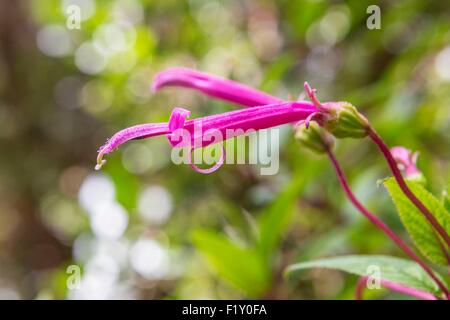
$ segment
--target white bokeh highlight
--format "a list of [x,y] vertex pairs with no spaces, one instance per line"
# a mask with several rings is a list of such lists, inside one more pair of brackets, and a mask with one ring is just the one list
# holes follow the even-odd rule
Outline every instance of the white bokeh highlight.
[[97,49],[99,49],[101,53],[105,55],[109,55],[125,51],[131,48],[135,43],[136,37],[136,33],[133,26],[126,22],[122,21],[120,22],[116,22],[104,24],[97,28],[93,36],[93,42]]
[[117,203],[111,202],[103,205],[96,210],[95,214],[91,216],[91,227],[93,232],[96,236],[100,238],[113,239],[117,239],[121,237],[124,233],[128,225],[128,215],[125,209],[121,205]]
[[58,25],[48,25],[39,29],[37,33],[36,38],[37,46],[41,52],[48,56],[53,57],[62,57],[66,56],[70,54],[72,50],[72,42],[71,37],[69,31],[65,27]]
[[85,42],[75,51],[75,64],[80,71],[86,74],[92,75],[100,73],[105,67],[107,63],[107,57],[102,53],[100,49],[95,46],[92,42]]
[[78,200],[81,206],[91,215],[95,213],[97,209],[105,204],[109,203],[114,202],[115,196],[115,189],[113,183],[110,178],[105,175],[99,174],[93,174],[86,177],[81,186],[78,195]]
[[126,21],[133,24],[137,24],[143,22],[144,18],[144,10],[142,6],[139,1],[135,0],[116,0],[113,6],[112,14],[114,19],[121,21]]
[[144,278],[151,280],[160,279],[165,278],[168,273],[169,267],[169,251],[156,241],[148,238],[143,238],[134,243],[130,251],[130,263],[133,269]]
[[450,81],[450,46],[448,46],[439,52],[435,59],[434,67],[436,72],[439,77],[440,78],[445,81]]
[[167,221],[171,214],[173,207],[173,200],[171,194],[164,187],[156,185],[146,187],[139,195],[138,198],[138,210],[142,218],[146,221],[152,224],[160,225]]

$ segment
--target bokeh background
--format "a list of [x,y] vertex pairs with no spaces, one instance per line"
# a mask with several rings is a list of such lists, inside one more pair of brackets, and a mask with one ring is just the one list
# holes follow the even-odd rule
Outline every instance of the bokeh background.
[[[336,271],[318,270],[306,271],[294,279],[284,279],[282,272],[289,263],[342,254],[382,254],[402,256],[398,249],[351,207],[341,191],[328,160],[301,149],[288,125],[281,128],[281,163],[278,175],[261,177],[257,165],[226,165],[211,175],[198,174],[185,165],[174,165],[170,160],[170,147],[164,137],[132,142],[112,154],[102,172],[94,171],[96,150],[115,131],[137,123],[167,121],[173,106],[183,105],[199,116],[231,110],[236,106],[212,100],[190,90],[169,88],[152,95],[149,87],[156,72],[175,65],[196,68],[252,85],[282,98],[300,94],[305,79],[318,88],[321,100],[349,100],[365,113],[390,146],[401,145],[420,151],[419,166],[428,178],[428,188],[438,195],[449,185],[450,163],[450,4],[446,1],[368,1],[282,0],[278,1],[198,0],[56,0],[14,1],[0,0],[0,299],[189,299],[260,298],[283,299],[352,299],[356,278]],[[383,160],[369,140],[341,140],[335,150],[359,198],[409,241],[385,190],[376,183],[389,174]],[[373,3],[381,7],[381,30],[368,30],[366,8]],[[81,8],[81,29],[67,29],[67,7],[74,4]],[[71,290],[76,274],[70,266],[80,267],[81,287]],[[390,292],[375,292],[374,297],[399,298]]]

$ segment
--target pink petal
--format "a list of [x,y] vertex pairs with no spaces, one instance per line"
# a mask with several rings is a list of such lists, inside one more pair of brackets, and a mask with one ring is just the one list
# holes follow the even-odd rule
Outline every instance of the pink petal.
[[180,86],[198,90],[210,96],[217,98],[240,105],[250,107],[278,103],[282,102],[282,100],[240,83],[191,69],[185,68],[171,68],[157,74],[153,83],[152,88],[154,92],[166,86]]
[[399,169],[403,170],[406,177],[410,177],[420,173],[420,170],[418,169],[416,164],[418,156],[418,152],[413,152],[410,150],[401,146],[397,146],[390,149],[392,155],[399,167]]
[[[244,132],[252,130],[260,130],[284,124],[293,123],[303,120],[313,113],[318,111],[310,102],[302,101],[304,102],[287,102],[244,109],[236,110],[224,113],[186,121],[183,128],[184,132],[176,135],[181,139],[174,139],[170,134],[169,139],[173,147],[203,147],[240,135]],[[190,138],[188,139],[182,138],[182,136]]]
[[105,162],[103,156],[111,152],[117,148],[122,144],[132,139],[145,138],[153,136],[162,135],[166,134],[170,132],[169,127],[167,123],[156,123],[154,124],[143,124],[130,127],[122,130],[113,135],[103,146],[99,148],[97,160],[96,170],[99,170]]

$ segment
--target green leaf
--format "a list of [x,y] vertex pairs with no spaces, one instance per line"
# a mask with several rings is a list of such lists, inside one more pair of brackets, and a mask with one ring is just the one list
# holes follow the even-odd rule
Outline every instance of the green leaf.
[[261,258],[256,251],[249,248],[245,248],[237,244],[232,242],[226,237],[213,231],[205,230],[195,230],[192,235],[194,244],[206,257],[208,261],[217,273],[225,280],[237,288],[242,290],[247,293],[250,297],[260,297],[268,288],[270,284],[270,273],[265,262]]
[[444,191],[442,202],[445,208],[449,213],[450,211],[450,197],[447,191]]
[[288,276],[301,270],[316,267],[334,269],[343,271],[361,276],[374,276],[374,268],[378,267],[379,274],[382,279],[409,286],[414,288],[432,293],[439,293],[439,288],[427,273],[416,263],[408,260],[386,256],[353,255],[353,256],[334,257],[290,265],[286,271]]
[[[401,220],[420,252],[434,263],[446,265],[448,262],[442,248],[444,242],[432,227],[428,221],[416,207],[403,193],[393,177],[384,180],[384,184],[395,204]],[[418,183],[411,181],[407,181],[408,185],[417,198],[433,213],[437,220],[444,228],[450,234],[450,214],[445,208],[441,202]]]
[[269,258],[282,237],[282,235],[287,227],[294,211],[294,207],[295,199],[297,199],[298,193],[292,191],[292,186],[289,186],[286,190],[279,195],[273,204],[268,207],[261,215],[258,221],[259,231],[259,240],[258,245],[261,253],[264,257]]
[[110,176],[114,183],[116,191],[116,198],[118,202],[127,208],[136,208],[136,195],[138,192],[138,188],[139,186],[138,181],[135,175],[130,173],[124,169],[119,157],[111,157],[112,159],[108,160],[108,165],[107,169],[110,174]]
[[276,85],[276,84],[280,82],[283,76],[289,69],[292,65],[295,60],[295,56],[290,53],[283,53],[276,57],[276,58],[271,64],[266,67],[264,77],[261,84],[260,89],[264,91],[272,91]]
[[293,177],[291,181],[281,193],[277,197],[275,201],[266,209],[262,212],[258,219],[259,233],[259,237],[258,246],[261,253],[265,258],[269,258],[280,241],[286,229],[289,225],[289,222],[292,217],[294,210],[294,206],[306,183],[310,177],[317,173],[319,166],[315,164],[308,167],[308,171],[301,172],[297,176]]

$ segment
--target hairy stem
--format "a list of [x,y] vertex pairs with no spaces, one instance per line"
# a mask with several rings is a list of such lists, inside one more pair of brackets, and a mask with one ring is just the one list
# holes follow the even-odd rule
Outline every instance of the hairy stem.
[[347,196],[354,206],[368,219],[376,226],[380,229],[400,247],[407,255],[421,266],[425,271],[435,282],[448,299],[450,298],[450,294],[446,286],[442,282],[434,273],[432,269],[424,262],[421,259],[413,250],[409,248],[407,244],[398,236],[382,221],[364,207],[355,196],[351,190],[346,179],[345,175],[336,158],[330,149],[328,149],[327,153],[332,163],[338,177],[340,183]]
[[[404,294],[424,300],[438,300],[435,296],[430,293],[426,292],[400,284],[385,280],[380,280],[380,284],[385,287],[393,291],[399,292]],[[363,292],[367,284],[368,277],[361,277],[358,281],[356,288],[355,295],[355,300],[363,300]]]
[[450,248],[450,237],[440,223],[436,219],[434,216],[425,206],[414,194],[407,185],[398,167],[396,162],[391,153],[389,149],[382,139],[375,131],[371,126],[368,130],[369,136],[372,140],[378,147],[383,154],[386,159],[389,166],[399,186],[403,192],[410,200],[422,213],[432,226],[438,233],[442,238],[446,244],[447,248]]

